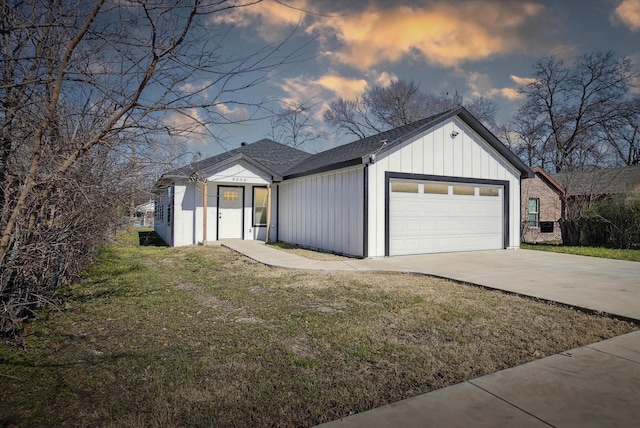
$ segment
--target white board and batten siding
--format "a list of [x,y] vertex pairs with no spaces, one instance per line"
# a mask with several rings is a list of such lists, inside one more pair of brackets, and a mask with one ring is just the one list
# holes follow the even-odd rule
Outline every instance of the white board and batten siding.
[[[238,236],[244,239],[266,239],[266,226],[253,227],[253,187],[266,187],[270,182],[269,175],[242,161],[236,164],[230,164],[207,173],[207,241],[215,241],[218,237],[218,199],[219,187],[230,188],[238,188],[242,201],[237,213],[238,221],[242,228]],[[174,197],[173,246],[195,245],[203,241],[204,235],[203,225],[204,221],[203,210],[203,185],[197,185],[193,182],[174,183]],[[275,214],[275,198],[272,205],[272,234],[275,234],[276,223]]]
[[[398,210],[404,210],[398,200],[403,195],[391,195],[389,201],[384,199],[393,192],[384,188],[390,184],[384,173],[398,174],[412,174],[423,187],[425,182],[421,177],[436,177],[438,181],[445,183],[449,177],[452,184],[465,184],[463,180],[468,179],[470,184],[482,187],[484,182],[507,184],[498,191],[509,191],[507,199],[502,192],[498,201],[508,200],[508,211],[495,199],[482,199],[477,187],[473,196],[464,197],[454,200],[452,190],[441,197],[429,195],[430,200],[420,207],[415,199],[407,209],[422,210],[428,215],[414,215],[416,239],[429,239],[429,229],[439,221],[442,226],[456,228],[461,241],[465,239],[460,235],[487,225],[486,236],[480,239],[492,241],[478,248],[494,248],[498,232],[502,241],[497,247],[517,248],[520,243],[520,202],[519,183],[520,171],[509,162],[459,118],[454,117],[425,133],[392,149],[367,168],[369,185],[368,198],[369,225],[368,236],[368,257],[382,257],[393,247],[385,242],[385,236],[394,237],[390,234],[395,231],[397,239],[401,227],[386,218],[386,214],[399,216]],[[469,243],[458,246],[450,239],[448,245],[434,242],[446,236],[432,236],[436,250],[441,244],[443,251],[473,248]],[[474,217],[475,225],[464,221],[469,210],[485,213]],[[443,219],[452,213],[460,214],[445,225]],[[411,240],[410,231],[405,230],[401,239]],[[396,254],[409,254],[412,250],[408,249],[396,252]],[[506,220],[508,227],[497,230]],[[504,229],[508,229],[508,236],[501,236]],[[404,220],[413,221],[405,215]],[[416,248],[415,252],[425,252]],[[439,204],[441,208],[432,208]],[[454,138],[451,133],[457,133]]]
[[306,247],[357,257],[363,257],[363,242],[364,180],[363,165],[287,180],[278,185],[278,197],[279,201],[278,214],[278,241],[293,243]]

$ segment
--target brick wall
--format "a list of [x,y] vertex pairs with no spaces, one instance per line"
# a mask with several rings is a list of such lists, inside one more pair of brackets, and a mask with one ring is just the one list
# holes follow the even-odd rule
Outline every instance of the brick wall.
[[[523,242],[531,243],[546,242],[561,242],[562,238],[558,221],[561,216],[561,198],[554,188],[552,187],[536,173],[534,178],[526,179],[521,180],[521,216],[522,222],[521,229]],[[553,233],[541,233],[539,227],[533,228],[528,227],[528,202],[529,198],[539,198],[539,222],[553,222]]]

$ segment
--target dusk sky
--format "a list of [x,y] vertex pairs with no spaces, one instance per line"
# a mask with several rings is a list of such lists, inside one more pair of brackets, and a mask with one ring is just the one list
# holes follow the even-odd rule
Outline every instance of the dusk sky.
[[[549,1],[485,0],[481,1],[431,0],[390,1],[386,0],[282,0],[288,7],[274,0],[266,0],[259,4],[217,16],[210,25],[218,27],[233,26],[225,42],[226,47],[240,53],[251,52],[268,42],[276,42],[296,31],[285,47],[290,50],[307,43],[305,50],[308,61],[274,70],[267,83],[241,94],[238,99],[258,100],[264,98],[292,103],[309,100],[318,105],[317,116],[337,97],[351,98],[369,85],[386,84],[392,79],[414,80],[424,92],[437,94],[458,91],[467,99],[482,96],[494,101],[499,108],[497,119],[501,122],[510,122],[513,112],[524,102],[517,91],[518,86],[529,82],[536,59],[555,54],[570,64],[577,54],[611,50],[640,64],[640,0],[583,0]],[[215,154],[270,135],[268,119],[214,130],[220,141],[208,140],[192,146],[206,155]],[[330,136],[324,143],[302,148],[314,152],[351,141],[355,138]],[[249,114],[239,106],[220,106],[221,112],[242,118]]]

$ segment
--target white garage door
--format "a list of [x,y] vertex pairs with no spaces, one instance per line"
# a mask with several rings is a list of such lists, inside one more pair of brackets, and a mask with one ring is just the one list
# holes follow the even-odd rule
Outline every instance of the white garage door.
[[400,255],[493,249],[503,249],[503,186],[490,186],[468,183],[453,183],[400,180],[392,180],[390,184],[389,219],[389,255]]

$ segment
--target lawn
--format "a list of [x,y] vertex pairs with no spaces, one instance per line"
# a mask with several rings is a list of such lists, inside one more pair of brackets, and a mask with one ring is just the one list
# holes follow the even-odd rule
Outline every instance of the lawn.
[[574,246],[570,246],[547,244],[528,244],[522,243],[521,248],[525,249],[546,251],[553,252],[586,256],[624,260],[635,261],[640,261],[640,250],[626,249],[619,249],[600,247]]
[[37,320],[25,326],[24,335],[0,343],[0,426],[105,426],[109,427],[186,426],[308,426],[362,411],[637,329],[634,324],[436,278],[404,274],[349,273],[306,273],[269,268],[221,247],[164,248],[137,245],[136,237],[130,234],[106,249],[84,278],[60,292],[65,301],[58,311],[43,312]]

